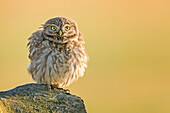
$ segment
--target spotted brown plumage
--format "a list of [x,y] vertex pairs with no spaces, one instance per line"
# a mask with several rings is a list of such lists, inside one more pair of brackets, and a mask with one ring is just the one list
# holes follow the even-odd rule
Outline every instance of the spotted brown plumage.
[[28,40],[29,40],[28,47],[29,45],[29,52],[30,64],[27,69],[28,71],[36,82],[41,84],[56,85],[60,87],[64,87],[69,85],[74,81],[83,76],[85,71],[85,68],[87,68],[87,55],[85,51],[84,42],[82,35],[79,31],[76,22],[68,18],[62,17],[56,17],[58,18],[53,18],[47,21],[43,26],[43,30],[35,31],[32,35]]

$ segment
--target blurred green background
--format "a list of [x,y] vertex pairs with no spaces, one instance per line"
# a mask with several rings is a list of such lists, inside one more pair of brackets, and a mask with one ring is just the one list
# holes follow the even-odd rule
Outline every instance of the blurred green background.
[[0,0],[0,82],[0,91],[8,90],[20,85],[33,82],[26,69],[29,63],[28,54],[28,50],[26,46],[28,42],[27,39],[34,31],[38,30],[38,27],[50,18],[60,16],[64,16],[72,18],[78,23],[80,31],[84,34],[84,38],[86,42],[86,49],[90,58],[86,72],[84,77],[79,79],[79,80],[68,87],[71,91],[71,93],[81,96],[85,102],[88,113],[166,113],[170,113],[170,0],[97,0],[87,0],[83,1],[79,0],[73,0],[69,1],[57,0]]

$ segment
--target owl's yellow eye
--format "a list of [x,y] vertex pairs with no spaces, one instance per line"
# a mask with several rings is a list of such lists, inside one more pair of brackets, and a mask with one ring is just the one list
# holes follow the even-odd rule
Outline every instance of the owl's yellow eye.
[[70,27],[69,26],[65,26],[65,30],[68,30],[66,31],[70,30]]
[[51,30],[55,31],[57,29],[56,26],[51,26]]

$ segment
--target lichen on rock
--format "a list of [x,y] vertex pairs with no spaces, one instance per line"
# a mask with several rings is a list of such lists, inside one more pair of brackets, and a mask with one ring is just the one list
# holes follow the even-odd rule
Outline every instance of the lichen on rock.
[[11,113],[9,112],[16,113],[37,113],[35,112],[42,113],[86,113],[85,105],[84,104],[83,100],[79,97],[63,91],[56,89],[57,90],[48,89],[50,88],[46,85],[38,84],[25,84],[27,85],[20,86],[8,91],[2,92],[0,92],[0,113]]

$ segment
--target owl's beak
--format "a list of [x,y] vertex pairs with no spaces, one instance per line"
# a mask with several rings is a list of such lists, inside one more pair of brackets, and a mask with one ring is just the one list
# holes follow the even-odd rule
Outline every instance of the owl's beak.
[[60,29],[59,31],[59,35],[61,36],[62,35],[62,31]]

